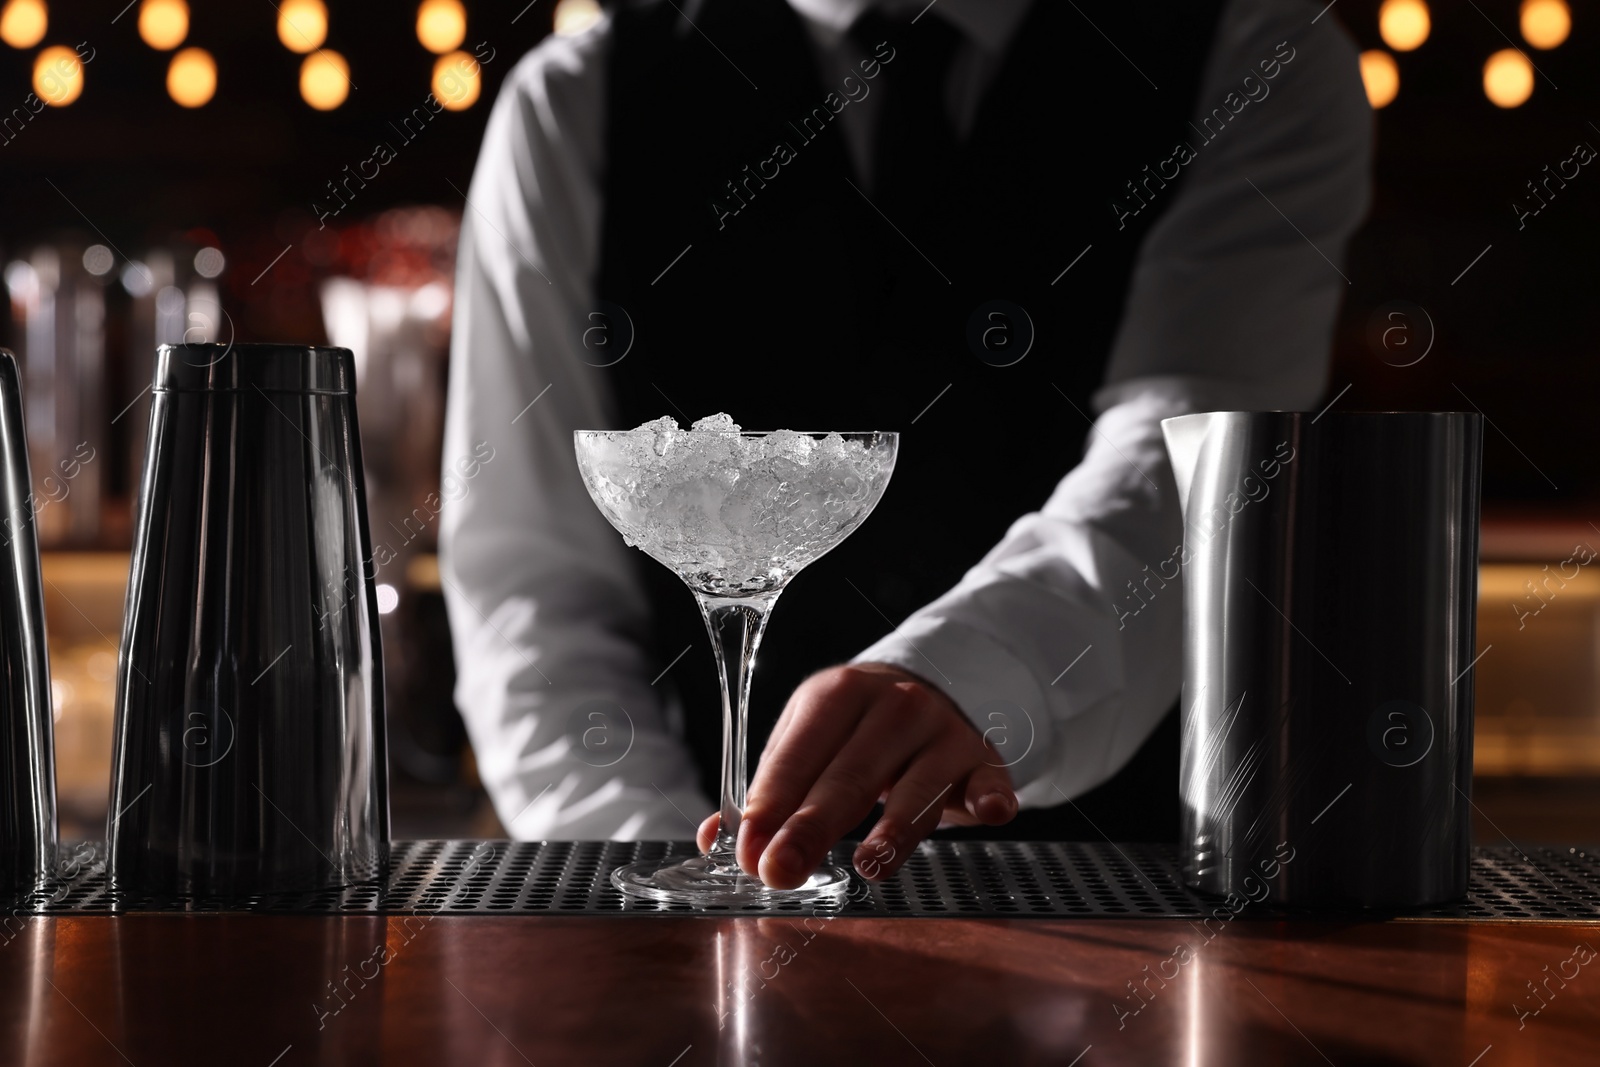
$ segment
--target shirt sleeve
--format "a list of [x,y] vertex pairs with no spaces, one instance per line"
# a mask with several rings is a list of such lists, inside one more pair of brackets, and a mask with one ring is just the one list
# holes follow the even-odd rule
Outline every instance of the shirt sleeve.
[[454,694],[471,738],[483,782],[507,831],[519,838],[686,839],[713,806],[702,796],[688,752],[670,731],[646,661],[647,602],[628,551],[588,497],[576,467],[572,431],[610,426],[611,400],[601,373],[580,358],[599,246],[604,69],[610,26],[606,20],[576,38],[551,37],[518,63],[494,105],[463,212],[446,415],[440,549],[441,579],[453,636],[458,680]]
[[1024,805],[1045,806],[1076,796],[1107,779],[1131,757],[1176,698],[1181,684],[1182,605],[1177,564],[1184,526],[1159,421],[1198,410],[1309,409],[1324,388],[1334,318],[1348,282],[1341,269],[1345,245],[1367,210],[1372,124],[1353,44],[1333,17],[1318,17],[1319,5],[1277,0],[1235,0],[1224,11],[1202,81],[1195,123],[1215,107],[1239,110],[1212,139],[1197,131],[1184,184],[1141,248],[1084,456],[1039,511],[1019,517],[1002,540],[952,589],[856,658],[891,663],[938,682],[1002,754]]

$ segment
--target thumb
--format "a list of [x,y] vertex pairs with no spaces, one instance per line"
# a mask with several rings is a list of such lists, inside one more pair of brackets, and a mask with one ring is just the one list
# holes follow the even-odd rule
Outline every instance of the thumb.
[[720,812],[714,812],[701,823],[697,831],[696,838],[697,845],[702,853],[708,853],[715,841],[720,822]]

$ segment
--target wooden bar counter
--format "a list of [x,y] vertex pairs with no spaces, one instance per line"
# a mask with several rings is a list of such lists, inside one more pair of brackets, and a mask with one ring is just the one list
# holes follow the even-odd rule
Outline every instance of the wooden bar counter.
[[1171,1065],[1333,1064],[1479,1066],[1600,1064],[1600,956],[1600,924],[1402,921],[1343,924],[1240,919],[1211,929],[1183,920],[516,916],[179,914],[10,918],[0,956],[0,1064],[216,1064],[287,1067],[309,1064],[634,1065],[934,1064]]

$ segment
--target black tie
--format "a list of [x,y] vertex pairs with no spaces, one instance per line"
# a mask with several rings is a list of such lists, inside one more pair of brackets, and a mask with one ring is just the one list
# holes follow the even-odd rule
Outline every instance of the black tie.
[[871,8],[854,21],[849,32],[856,44],[882,64],[878,90],[886,94],[877,118],[871,187],[875,204],[892,220],[919,216],[934,205],[936,188],[947,178],[955,156],[956,137],[946,106],[945,88],[950,64],[962,36],[942,18],[924,9],[923,15],[886,16]]

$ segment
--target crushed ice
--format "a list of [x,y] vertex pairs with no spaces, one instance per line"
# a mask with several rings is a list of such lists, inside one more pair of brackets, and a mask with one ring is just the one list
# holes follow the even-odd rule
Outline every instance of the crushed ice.
[[697,420],[686,431],[670,416],[646,422],[631,432],[613,434],[579,453],[579,462],[592,497],[628,541],[675,569],[694,585],[731,592],[771,589],[843,539],[868,514],[886,486],[893,464],[893,449],[881,440],[874,445],[834,433],[819,436],[788,430],[741,436],[739,424],[724,412]]

